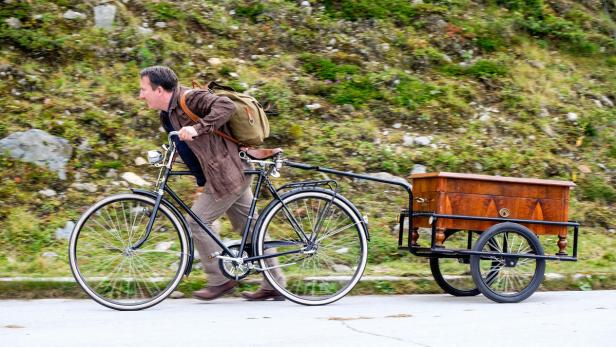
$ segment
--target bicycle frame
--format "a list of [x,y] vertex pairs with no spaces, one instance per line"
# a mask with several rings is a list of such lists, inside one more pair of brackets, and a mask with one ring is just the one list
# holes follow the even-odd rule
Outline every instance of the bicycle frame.
[[[306,242],[306,247],[300,249],[283,252],[244,258],[230,256],[233,254],[229,247],[223,243],[203,221],[200,217],[195,214],[191,209],[167,184],[169,177],[174,176],[195,175],[189,171],[172,171],[173,159],[176,149],[171,140],[170,145],[162,162],[167,162],[163,166],[158,180],[159,184],[155,193],[143,190],[133,190],[136,194],[148,195],[156,199],[144,236],[130,247],[134,250],[140,248],[149,238],[160,204],[171,206],[186,228],[188,224],[185,218],[174,205],[163,197],[166,192],[178,206],[194,220],[222,250],[222,254],[230,255],[226,256],[219,254],[214,255],[222,259],[232,260],[241,264],[290,254],[299,253],[310,250],[315,240],[308,237],[303,229],[292,214],[271,182],[268,177],[271,172],[263,168],[256,170],[244,170],[245,175],[257,175],[257,181],[254,190],[254,197],[250,207],[247,220],[243,231],[239,250],[237,254],[241,255],[247,248],[247,241],[250,234],[252,225],[258,226],[258,220],[253,224],[254,214],[262,185],[265,184],[273,197],[273,201],[279,201],[282,205],[286,216],[301,239]],[[191,243],[189,268],[184,272],[188,275],[194,256],[194,249],[192,245],[192,236],[189,232]],[[282,241],[265,241],[279,244]],[[171,133],[169,138],[175,134]]]

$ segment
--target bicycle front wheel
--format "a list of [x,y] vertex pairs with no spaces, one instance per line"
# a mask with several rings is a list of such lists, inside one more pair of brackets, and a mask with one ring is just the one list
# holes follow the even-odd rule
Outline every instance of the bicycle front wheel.
[[366,231],[361,219],[351,203],[343,197],[329,190],[315,188],[292,191],[281,196],[282,201],[273,201],[264,211],[258,230],[256,253],[260,255],[270,254],[281,254],[272,261],[260,260],[260,264],[269,283],[280,293],[288,299],[297,303],[307,305],[324,305],[338,300],[346,295],[357,283],[361,277],[366,266],[367,254]]
[[170,294],[179,283],[188,260],[188,240],[184,228],[176,215],[161,203],[150,234],[141,247],[135,248],[136,244],[145,237],[147,225],[152,214],[155,201],[150,197],[134,194],[120,194],[103,199],[91,207],[78,221],[72,234],[69,245],[69,259],[72,272],[79,285],[95,301],[107,307],[119,310],[140,310],[157,304]]

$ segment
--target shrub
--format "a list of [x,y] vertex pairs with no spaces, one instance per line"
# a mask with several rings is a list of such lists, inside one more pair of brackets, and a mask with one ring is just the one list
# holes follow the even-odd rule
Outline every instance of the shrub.
[[438,92],[437,88],[429,84],[424,83],[418,79],[410,77],[405,77],[400,79],[400,83],[396,87],[396,96],[393,98],[398,105],[412,109],[414,109],[418,106],[425,103],[430,100],[434,99]]
[[410,24],[411,20],[416,16],[416,9],[409,1],[401,0],[391,0],[387,1],[379,0],[326,0],[322,2],[327,12],[334,16],[352,21],[356,21],[360,19],[371,19],[369,18],[382,19],[393,18],[397,21],[404,24]]
[[236,14],[241,17],[245,17],[250,19],[254,23],[258,22],[258,18],[264,11],[264,5],[260,2],[256,1],[247,5],[241,5],[236,8]]
[[328,58],[324,58],[311,54],[302,54],[299,59],[303,62],[303,69],[307,72],[315,75],[319,78],[325,80],[331,80],[333,81],[348,75],[352,75],[358,73],[360,70],[359,66],[350,64],[344,64],[338,65]]
[[450,75],[457,76],[465,75],[484,78],[491,78],[505,76],[509,73],[507,67],[500,63],[488,60],[479,60],[472,65],[465,67],[459,65],[449,64],[440,70]]
[[45,246],[51,242],[51,234],[42,227],[36,214],[21,207],[11,209],[6,219],[3,223],[4,227],[0,229],[0,242],[5,250],[11,250],[17,254],[37,253]]
[[582,180],[578,182],[579,188],[579,193],[583,199],[593,201],[604,201],[610,203],[616,202],[616,190],[602,178],[598,176],[587,176]]
[[184,12],[176,5],[170,2],[149,2],[144,6],[151,12],[153,12],[155,19],[162,21],[169,20],[178,19],[182,19],[186,16]]
[[382,94],[373,84],[368,76],[357,76],[349,80],[337,84],[332,87],[333,94],[328,98],[333,102],[337,104],[350,104],[354,106],[360,107],[366,104],[371,100],[382,99]]

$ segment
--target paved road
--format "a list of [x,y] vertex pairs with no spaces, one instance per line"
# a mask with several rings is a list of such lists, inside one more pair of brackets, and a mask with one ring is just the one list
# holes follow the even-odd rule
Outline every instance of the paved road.
[[211,302],[202,302],[191,299],[167,300],[155,307],[140,312],[119,312],[108,309],[88,300],[69,300],[55,299],[26,301],[20,300],[0,301],[0,346],[134,346],[283,346],[474,346],[478,345],[505,346],[616,346],[616,291],[594,291],[590,292],[538,292],[524,302],[516,304],[496,304],[480,296],[471,298],[456,298],[445,295],[350,296],[336,303],[321,307],[307,307],[287,302],[248,302],[234,298],[226,298]]

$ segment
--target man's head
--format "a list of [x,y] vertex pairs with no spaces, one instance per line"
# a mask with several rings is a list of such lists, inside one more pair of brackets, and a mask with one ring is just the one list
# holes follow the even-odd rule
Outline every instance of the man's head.
[[175,73],[170,68],[163,66],[152,66],[142,70],[140,73],[140,99],[146,100],[149,108],[166,111],[173,92],[178,84],[178,79]]

